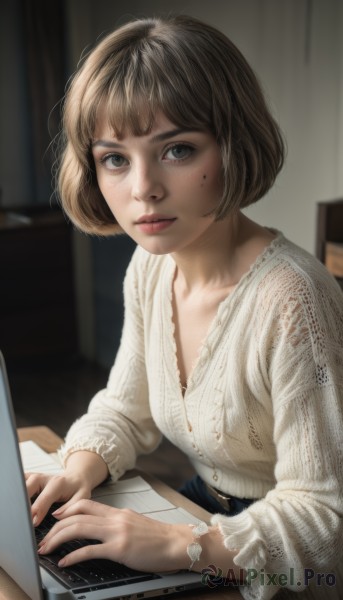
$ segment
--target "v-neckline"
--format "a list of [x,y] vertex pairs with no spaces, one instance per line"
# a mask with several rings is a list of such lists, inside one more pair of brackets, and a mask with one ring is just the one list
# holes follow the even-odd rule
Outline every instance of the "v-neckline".
[[189,393],[196,374],[200,366],[205,347],[210,347],[209,340],[213,331],[217,325],[221,325],[221,316],[223,312],[236,298],[241,291],[243,287],[260,265],[265,262],[268,254],[273,254],[274,250],[283,238],[283,234],[279,230],[271,229],[276,235],[271,241],[256,258],[246,273],[244,273],[232,291],[219,303],[215,314],[210,323],[205,336],[198,349],[197,355],[191,369],[185,387],[182,384],[178,358],[178,351],[175,333],[174,306],[174,284],[177,266],[173,258],[169,255],[171,266],[169,274],[168,289],[168,316],[170,327],[175,370],[180,395],[184,400]]
[[239,282],[229,294],[219,303],[214,316],[211,320],[208,327],[207,332],[202,340],[198,349],[197,354],[192,366],[185,385],[184,386],[181,380],[181,376],[178,358],[178,348],[176,338],[176,325],[174,317],[174,300],[175,296],[174,287],[177,266],[171,257],[172,265],[168,283],[169,291],[168,303],[169,315],[169,321],[171,329],[174,362],[176,375],[178,382],[178,388],[183,399],[188,395],[191,386],[194,380],[194,376],[198,370],[200,365],[204,348],[208,346],[208,340],[219,319],[221,313],[225,304],[233,297],[239,284]]

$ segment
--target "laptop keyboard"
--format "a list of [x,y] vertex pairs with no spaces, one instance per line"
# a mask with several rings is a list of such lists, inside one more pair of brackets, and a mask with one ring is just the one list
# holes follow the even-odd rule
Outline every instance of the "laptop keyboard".
[[[39,561],[42,566],[65,585],[75,593],[104,589],[126,584],[152,580],[161,577],[156,574],[143,572],[132,569],[120,563],[104,559],[97,559],[85,561],[69,567],[61,568],[57,566],[60,559],[70,552],[82,546],[100,543],[95,540],[88,540],[80,539],[65,543],[52,553],[44,556],[39,555]],[[52,515],[48,514],[42,522],[35,530],[37,544],[40,542],[56,521]],[[55,511],[58,505],[51,506],[51,512]]]

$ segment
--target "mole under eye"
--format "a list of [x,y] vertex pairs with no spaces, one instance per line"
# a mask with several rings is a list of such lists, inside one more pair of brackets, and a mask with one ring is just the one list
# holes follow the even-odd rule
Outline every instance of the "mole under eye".
[[165,159],[173,161],[184,160],[191,156],[194,151],[193,147],[189,145],[181,143],[177,143],[170,147],[166,152],[164,156]]

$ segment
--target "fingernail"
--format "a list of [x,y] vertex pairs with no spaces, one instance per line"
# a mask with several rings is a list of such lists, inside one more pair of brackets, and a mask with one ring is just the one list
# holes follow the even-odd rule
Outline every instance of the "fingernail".
[[54,516],[58,516],[62,513],[64,509],[62,508],[60,508],[51,513]]
[[37,523],[38,519],[37,515],[34,515],[32,522],[33,522],[33,526],[35,526]]
[[64,558],[62,559],[58,562],[58,566],[61,567],[65,566],[66,561]]

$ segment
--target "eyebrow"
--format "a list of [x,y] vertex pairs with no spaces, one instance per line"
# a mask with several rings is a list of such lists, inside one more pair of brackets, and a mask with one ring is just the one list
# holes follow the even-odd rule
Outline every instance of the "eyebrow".
[[[151,143],[155,143],[165,141],[178,135],[184,133],[194,132],[199,130],[192,129],[180,128],[175,129],[171,130],[155,135],[149,140]],[[92,148],[99,146],[106,148],[118,148],[122,147],[122,144],[112,141],[105,140],[99,139],[92,143]]]

